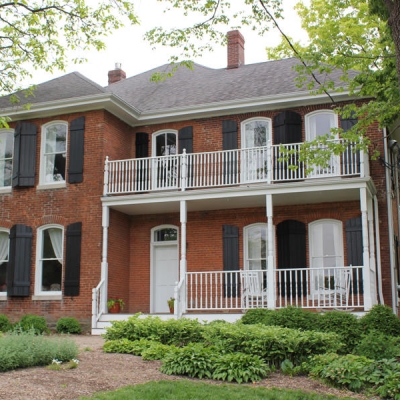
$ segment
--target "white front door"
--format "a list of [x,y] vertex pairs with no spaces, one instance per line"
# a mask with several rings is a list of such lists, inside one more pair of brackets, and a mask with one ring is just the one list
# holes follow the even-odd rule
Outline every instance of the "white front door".
[[169,311],[167,300],[174,296],[174,288],[176,283],[179,279],[179,267],[178,244],[177,229],[174,227],[163,227],[153,231],[152,244],[152,278],[151,293],[152,313],[165,313]]

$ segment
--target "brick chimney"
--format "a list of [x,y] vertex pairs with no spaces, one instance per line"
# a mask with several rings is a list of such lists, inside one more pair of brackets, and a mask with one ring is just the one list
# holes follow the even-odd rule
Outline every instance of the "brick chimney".
[[121,68],[121,63],[116,63],[115,65],[115,69],[108,72],[108,84],[110,85],[114,83],[118,82],[126,78],[126,74]]
[[245,64],[244,51],[244,45],[245,41],[243,36],[238,30],[228,31],[227,36],[228,41],[227,58],[228,62],[227,63],[227,69],[237,68]]

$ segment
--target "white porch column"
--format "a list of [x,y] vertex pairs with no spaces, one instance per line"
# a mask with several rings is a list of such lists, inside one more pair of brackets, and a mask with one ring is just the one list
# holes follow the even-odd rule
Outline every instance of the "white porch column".
[[273,202],[271,194],[266,194],[266,204],[267,224],[268,242],[267,271],[267,281],[268,303],[268,309],[275,309],[276,300],[275,285],[275,268],[274,245],[274,237],[273,214]]
[[364,310],[368,310],[372,308],[371,285],[370,260],[369,253],[369,244],[368,221],[368,205],[367,192],[366,188],[360,188],[360,202],[362,217],[362,226],[363,248],[363,262],[364,266],[363,270],[364,286]]
[[106,313],[107,311],[108,282],[108,239],[109,217],[109,207],[104,205],[103,204],[102,213],[102,224],[103,232],[102,251],[101,274],[101,280],[104,280],[104,286],[101,292],[101,297],[100,299],[102,312]]
[[[180,238],[181,236],[181,243],[180,272],[180,280],[184,279],[187,271],[186,248],[187,237],[186,236],[187,214],[187,202],[183,199],[180,203],[180,213],[181,233]],[[184,282],[181,289],[180,296],[181,294],[180,300],[180,308],[182,312],[186,312],[186,282]]]
[[371,287],[371,297],[372,305],[377,304],[377,300],[376,277],[376,264],[375,249],[374,226],[373,213],[374,215],[373,209],[373,205],[372,198],[369,193],[367,201],[368,216],[369,238],[369,242],[370,246],[369,249],[370,253]]

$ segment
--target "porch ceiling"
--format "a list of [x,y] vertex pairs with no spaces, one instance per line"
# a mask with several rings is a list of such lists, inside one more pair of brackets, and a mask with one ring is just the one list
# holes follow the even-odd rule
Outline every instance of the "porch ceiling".
[[360,188],[368,186],[373,193],[373,184],[368,185],[366,180],[356,179],[344,179],[327,182],[305,182],[265,186],[261,185],[197,190],[181,192],[160,192],[148,194],[140,194],[124,196],[111,196],[102,198],[103,204],[113,209],[129,215],[157,214],[168,213],[180,213],[180,201],[187,200],[187,212],[243,208],[266,207],[266,194],[272,194],[273,206],[279,206],[301,204],[310,204],[349,201],[357,201],[360,197]]

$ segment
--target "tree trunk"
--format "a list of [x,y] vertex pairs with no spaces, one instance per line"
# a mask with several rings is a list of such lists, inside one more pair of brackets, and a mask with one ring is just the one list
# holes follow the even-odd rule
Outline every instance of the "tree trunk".
[[388,25],[390,26],[395,47],[396,55],[396,67],[398,79],[399,87],[400,89],[400,0],[383,0],[389,13]]

